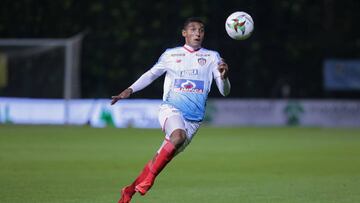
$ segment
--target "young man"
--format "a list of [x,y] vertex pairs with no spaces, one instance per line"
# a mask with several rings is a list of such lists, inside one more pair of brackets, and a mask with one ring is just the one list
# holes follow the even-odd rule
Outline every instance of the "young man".
[[146,164],[143,170],[132,184],[122,189],[120,203],[129,203],[133,195],[138,192],[142,195],[146,194],[152,186],[156,177],[172,158],[186,147],[190,142],[197,131],[204,117],[207,97],[211,87],[212,80],[215,79],[218,89],[223,96],[229,95],[230,89],[230,83],[228,79],[228,65],[222,60],[217,52],[205,49],[201,47],[205,33],[203,20],[197,18],[189,18],[184,24],[182,35],[185,39],[185,46],[173,48],[165,51],[154,66],[140,77],[136,82],[116,96],[113,95],[111,105],[115,104],[118,100],[128,98],[132,94],[146,87],[162,74],[166,73],[164,84],[163,102],[160,106],[159,115],[159,121],[162,128],[166,135],[161,147],[157,152],[153,159]]

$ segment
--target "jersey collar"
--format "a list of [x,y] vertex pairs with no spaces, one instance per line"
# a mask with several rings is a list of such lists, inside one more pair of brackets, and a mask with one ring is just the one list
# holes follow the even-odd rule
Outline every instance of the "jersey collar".
[[195,49],[190,46],[186,44],[183,46],[183,48],[191,53],[193,53],[201,49],[201,47],[197,49]]

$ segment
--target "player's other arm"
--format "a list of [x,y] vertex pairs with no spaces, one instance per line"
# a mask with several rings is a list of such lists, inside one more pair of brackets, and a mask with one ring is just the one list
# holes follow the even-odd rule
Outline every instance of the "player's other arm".
[[216,83],[220,93],[224,96],[227,96],[230,92],[231,87],[230,82],[228,78],[229,70],[228,66],[224,60],[225,59],[221,59],[221,60],[218,64],[218,68],[217,68],[220,74],[220,76],[216,77],[215,78]]
[[115,104],[118,100],[123,99],[129,98],[131,94],[132,94],[143,89],[153,82],[156,78],[157,79],[160,75],[153,74],[150,69],[149,71],[145,72],[140,78],[129,87],[124,90],[119,94],[110,98],[112,98],[111,105]]

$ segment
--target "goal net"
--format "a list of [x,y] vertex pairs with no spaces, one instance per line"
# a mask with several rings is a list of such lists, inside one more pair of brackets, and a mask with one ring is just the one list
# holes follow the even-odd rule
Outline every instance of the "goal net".
[[39,98],[57,98],[72,99],[81,97],[79,72],[81,45],[83,34],[80,34],[67,39],[0,39],[0,97],[16,97]]

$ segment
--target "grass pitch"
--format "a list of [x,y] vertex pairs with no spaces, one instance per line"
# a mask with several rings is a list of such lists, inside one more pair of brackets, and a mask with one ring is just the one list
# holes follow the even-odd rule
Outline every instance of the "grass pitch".
[[[162,203],[241,203],[345,203],[360,202],[360,129],[283,128],[215,128],[203,127],[186,150],[177,156],[160,175],[151,191],[145,196],[135,195],[132,202]],[[163,136],[161,130],[129,129],[116,129],[112,128],[98,129],[85,127],[43,126],[8,126],[0,126],[0,203],[93,203],[118,202],[120,188],[132,182],[147,161],[152,157],[162,142]]]

